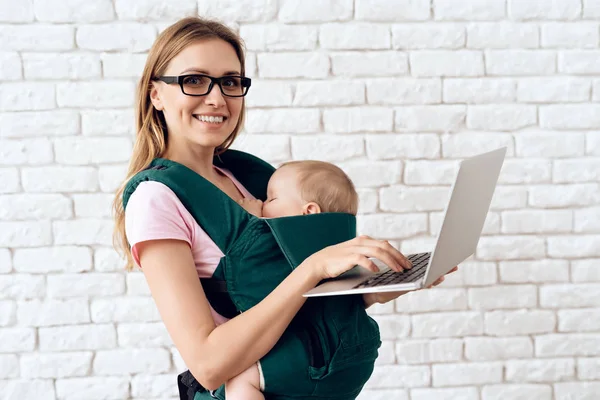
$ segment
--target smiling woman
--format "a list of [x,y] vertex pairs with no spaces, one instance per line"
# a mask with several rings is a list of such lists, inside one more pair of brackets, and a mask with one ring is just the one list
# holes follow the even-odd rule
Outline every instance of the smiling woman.
[[[265,199],[268,179],[275,169],[257,157],[228,149],[238,135],[244,120],[244,96],[248,94],[251,82],[245,75],[243,45],[237,34],[221,23],[200,18],[185,18],[163,31],[151,49],[138,88],[136,114],[136,141],[127,176],[115,199],[115,243],[126,253],[129,269],[135,265],[142,269],[167,330],[191,373],[182,374],[178,380],[181,399],[194,400],[209,398],[230,399],[274,399],[313,399],[346,400],[355,398],[372,373],[380,341],[377,324],[366,313],[363,298],[351,296],[308,303],[302,295],[324,279],[333,278],[358,265],[376,271],[377,267],[368,257],[376,257],[397,271],[408,265],[405,257],[387,242],[364,237],[352,237],[356,232],[348,229],[343,239],[325,245],[290,268],[289,257],[262,220],[252,218],[237,202],[242,199]],[[251,304],[233,290],[218,300],[200,279],[221,280],[225,277],[228,285],[240,281],[235,287],[264,287],[257,302]],[[250,275],[232,274],[233,266],[241,267]]]

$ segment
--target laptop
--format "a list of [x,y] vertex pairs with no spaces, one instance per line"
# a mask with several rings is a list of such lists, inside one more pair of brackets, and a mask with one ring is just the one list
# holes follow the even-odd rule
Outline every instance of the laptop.
[[444,213],[444,218],[433,251],[406,256],[413,264],[413,268],[396,273],[379,260],[371,258],[380,270],[377,274],[358,265],[336,278],[325,280],[313,289],[305,293],[303,297],[313,297],[367,293],[417,290],[429,286],[475,252],[492,199],[506,152],[506,147],[462,160],[455,180],[452,186],[450,198]]

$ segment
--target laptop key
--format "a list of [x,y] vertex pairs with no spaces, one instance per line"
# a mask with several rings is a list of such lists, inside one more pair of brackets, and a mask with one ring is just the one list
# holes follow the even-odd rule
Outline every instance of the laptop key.
[[360,283],[353,288],[375,287],[376,286],[390,285],[415,281],[425,275],[427,265],[428,265],[431,253],[427,252],[428,253],[421,253],[413,254],[407,257],[412,262],[413,266],[412,268],[401,272],[396,272],[393,270],[389,270],[371,277]]

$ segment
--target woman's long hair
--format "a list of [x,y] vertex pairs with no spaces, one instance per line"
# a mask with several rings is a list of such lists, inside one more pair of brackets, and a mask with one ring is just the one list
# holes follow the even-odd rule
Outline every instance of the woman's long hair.
[[[125,187],[130,178],[139,172],[147,168],[152,160],[165,153],[168,133],[165,120],[162,112],[155,109],[150,101],[150,92],[152,88],[152,80],[157,77],[163,75],[170,61],[186,47],[200,40],[213,39],[221,39],[232,45],[237,55],[241,65],[241,75],[245,76],[245,62],[244,45],[238,34],[228,27],[220,22],[197,17],[188,17],[178,21],[163,31],[157,38],[149,52],[144,69],[137,88],[135,107],[136,131],[136,138],[126,177],[118,189],[113,204],[113,212],[115,223],[113,235],[113,244],[116,250],[127,259],[126,269],[131,270],[134,265],[130,247],[125,234],[125,211],[123,207],[122,198]],[[231,146],[242,127],[245,114],[245,104],[243,103],[238,122],[232,133],[222,144],[215,149],[215,155],[220,154]]]

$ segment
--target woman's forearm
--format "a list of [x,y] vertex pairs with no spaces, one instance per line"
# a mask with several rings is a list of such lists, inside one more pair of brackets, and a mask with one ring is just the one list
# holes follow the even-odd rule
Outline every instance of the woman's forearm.
[[272,349],[299,310],[306,301],[302,294],[315,287],[320,279],[309,271],[308,265],[301,264],[275,289],[261,302],[244,313],[239,315],[214,329],[207,339],[208,348],[211,353],[212,367],[208,374],[207,380],[214,389],[229,379],[237,375],[255,363]]

